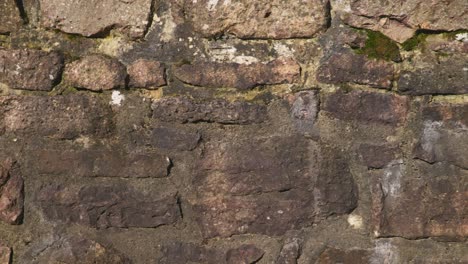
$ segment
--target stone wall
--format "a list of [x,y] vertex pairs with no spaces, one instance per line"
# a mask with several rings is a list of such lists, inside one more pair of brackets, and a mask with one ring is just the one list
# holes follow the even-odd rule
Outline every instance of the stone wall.
[[464,0],[441,1],[299,0],[0,0],[0,263],[278,263],[468,263],[468,2]]

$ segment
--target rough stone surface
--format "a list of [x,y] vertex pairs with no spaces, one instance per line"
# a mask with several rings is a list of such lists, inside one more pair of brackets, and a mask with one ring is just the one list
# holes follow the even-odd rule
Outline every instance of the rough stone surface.
[[369,59],[364,55],[359,55],[348,52],[341,53],[337,53],[333,54],[329,57],[324,58],[324,63],[322,63],[317,72],[317,79],[321,82],[333,84],[353,83],[367,85],[378,88],[389,89],[392,87],[393,76],[394,74],[394,69],[392,64],[388,62],[371,59]]
[[102,36],[108,33],[112,29],[116,29],[126,34],[130,37],[135,38],[143,37],[149,24],[151,5],[151,0],[133,0],[129,1],[113,0],[96,1],[76,0],[69,0],[65,1],[59,0],[40,0],[41,16],[42,25],[49,28],[55,28],[67,33],[78,34],[89,37],[93,36]]
[[0,220],[8,224],[18,224],[22,221],[24,204],[24,186],[23,179],[20,174],[19,170],[11,159],[7,159],[0,164]]
[[111,110],[96,97],[85,95],[75,94],[73,95],[55,96],[51,97],[43,96],[8,96],[0,98],[0,117],[2,121],[0,128],[0,132],[4,134],[23,135],[69,139],[87,135],[106,135],[112,128]]
[[340,90],[326,97],[322,109],[333,117],[343,120],[353,120],[361,122],[381,123],[382,124],[397,125],[402,123],[406,120],[408,111],[408,100],[406,97],[389,94],[362,91],[356,90],[346,93]]
[[5,246],[0,243],[0,264],[10,264],[11,256],[11,250],[10,248]]
[[21,26],[22,22],[23,22],[18,8],[15,1],[11,0],[3,0],[0,4],[1,15],[0,18],[0,34],[10,33],[11,32],[16,30]]
[[191,123],[202,122],[228,124],[242,124],[261,123],[267,119],[266,107],[261,105],[240,101],[232,102],[222,99],[215,99],[206,102],[193,100],[186,97],[175,97],[173,98],[165,98],[154,101],[152,105],[153,113],[153,117],[167,122],[172,122]]
[[151,141],[153,146],[164,149],[172,149],[180,151],[189,151],[193,150],[197,147],[201,140],[201,135],[199,131],[183,130],[174,127],[160,126],[153,129],[151,135]]
[[43,263],[62,263],[66,264],[81,263],[86,264],[101,263],[105,263],[128,264],[132,263],[127,257],[113,248],[83,237],[81,236],[66,236],[54,239],[44,248],[38,252],[31,252],[31,258],[33,259],[30,263],[38,264]]
[[454,57],[442,60],[437,64],[411,71],[406,70],[401,72],[398,82],[398,90],[405,94],[415,95],[436,94],[468,94],[468,85],[466,81],[468,78],[468,61],[466,57],[460,57],[457,55],[458,58]]
[[465,0],[460,0],[436,2],[429,2],[420,0],[402,1],[393,1],[381,2],[369,0],[359,0],[350,2],[350,13],[345,20],[349,24],[356,27],[362,27],[382,32],[391,38],[399,42],[403,42],[411,37],[418,29],[438,31],[436,30],[451,31],[468,28],[468,19],[465,12],[468,8],[468,4]]
[[425,161],[429,163],[443,162],[447,162],[468,170],[468,135],[467,131],[468,123],[468,106],[464,105],[451,105],[440,103],[435,103],[423,106],[421,118],[422,122],[419,134],[419,138],[414,148],[414,157]]
[[15,89],[37,91],[50,91],[60,80],[63,67],[63,58],[58,52],[48,52],[37,50],[26,49],[22,50],[9,50],[0,48],[0,83],[4,83],[11,88]]
[[254,245],[248,244],[250,245],[244,245],[238,248],[229,250],[226,255],[226,260],[227,264],[233,264],[242,263],[251,264],[255,263],[260,260],[263,256],[264,255],[264,251],[258,248]]
[[112,227],[123,228],[137,227],[142,228],[154,228],[163,225],[169,225],[174,223],[180,219],[180,212],[176,197],[173,195],[158,199],[152,198],[128,187],[122,186],[86,186],[76,190],[55,185],[46,185],[41,190],[37,199],[44,214],[49,221],[59,221],[67,223],[74,223],[100,229]]
[[[364,250],[360,249],[348,250],[343,250],[335,248],[327,248],[321,254],[316,264],[326,264],[343,263],[352,264],[371,263],[371,252]],[[380,261],[384,261],[382,258]]]
[[316,92],[312,91],[303,91],[297,93],[290,98],[291,110],[291,116],[298,131],[305,134],[312,133],[314,128],[315,123],[318,115],[319,109],[319,99]]
[[328,19],[328,10],[327,1],[313,0],[300,1],[296,0],[284,2],[279,0],[267,1],[264,0],[255,2],[244,0],[235,2],[227,1],[213,1],[203,0],[197,1],[185,0],[186,18],[192,22],[195,29],[205,37],[211,37],[223,34],[232,34],[242,39],[263,38],[279,39],[311,37],[322,31],[326,28]]
[[290,59],[285,59],[281,58],[265,64],[261,63],[244,64],[232,63],[225,63],[205,62],[183,65],[174,69],[175,76],[183,82],[191,85],[218,88],[226,87],[229,88],[237,88],[243,90],[250,89],[259,85],[293,83],[297,81],[300,75],[300,66],[294,61]]
[[288,241],[283,245],[278,258],[275,263],[278,264],[297,264],[301,253],[301,245],[299,239],[292,239]]
[[[153,151],[138,151],[128,152],[117,150],[115,146],[114,149],[106,150],[89,149],[83,150],[43,149],[33,151],[37,155],[41,157],[41,161],[35,162],[34,166],[37,172],[41,174],[63,175],[67,174],[79,177],[97,177],[130,178],[159,178],[168,176],[171,163],[170,158]],[[69,168],[73,168],[72,172]]]
[[358,149],[359,154],[362,158],[363,162],[368,168],[375,169],[380,169],[395,160],[397,156],[398,148],[394,146],[383,145],[379,145],[361,144]]
[[167,84],[165,74],[165,68],[160,62],[142,59],[136,61],[129,66],[127,70],[129,75],[129,86],[139,88],[154,89],[163,86]]
[[457,167],[447,165],[440,163],[432,165],[421,163],[414,169],[396,160],[372,177],[373,224],[375,236],[380,237],[398,236],[412,239],[430,237],[439,237],[451,240],[457,240],[468,236],[468,219],[466,215],[466,201],[468,197],[466,177],[466,172]]
[[125,66],[121,64],[118,60],[100,55],[90,55],[71,63],[67,65],[64,73],[66,82],[75,87],[95,91],[110,90],[112,89],[125,88],[127,75]]

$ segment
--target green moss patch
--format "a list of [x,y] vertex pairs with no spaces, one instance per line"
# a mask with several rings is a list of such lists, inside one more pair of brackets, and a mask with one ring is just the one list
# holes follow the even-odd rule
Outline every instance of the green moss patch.
[[382,33],[369,30],[366,30],[367,34],[367,39],[364,48],[357,49],[355,53],[361,54],[365,54],[370,58],[381,59],[389,61],[393,61],[397,62],[401,61],[401,58],[398,45],[392,40],[383,34]]
[[403,43],[402,42],[402,47],[404,50],[409,51],[417,49],[419,47],[425,42],[428,35],[427,33],[422,33],[416,33],[414,36]]

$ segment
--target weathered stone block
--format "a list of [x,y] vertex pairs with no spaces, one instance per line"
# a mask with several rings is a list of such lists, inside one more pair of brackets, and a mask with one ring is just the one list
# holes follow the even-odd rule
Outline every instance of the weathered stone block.
[[266,107],[261,105],[241,101],[231,102],[221,99],[215,99],[208,101],[197,101],[190,99],[187,97],[174,97],[155,100],[152,105],[153,117],[167,122],[194,123],[199,122],[203,122],[227,124],[244,124],[261,123],[267,119],[267,114]]
[[118,61],[118,60],[100,55],[90,55],[73,62],[67,65],[64,74],[65,80],[71,85],[78,88],[87,89],[94,91],[98,91],[122,88],[126,88],[126,82],[127,74],[125,66]]
[[392,1],[382,2],[370,0],[358,0],[352,2],[350,6],[350,14],[344,19],[347,23],[355,27],[366,28],[381,32],[393,39],[399,42],[403,42],[413,36],[414,32],[419,29],[428,30],[435,30],[452,31],[468,28],[468,19],[464,11],[468,9],[468,3],[463,0],[458,0],[447,2],[430,2],[422,0],[400,1]]
[[143,228],[154,228],[159,226],[172,224],[180,219],[180,211],[176,195],[171,195],[157,199],[145,195],[131,188],[122,185],[106,186],[89,186],[81,187],[78,191],[54,185],[47,185],[40,190],[38,198],[39,203],[47,219],[51,221],[58,221],[68,223],[74,223],[100,229],[109,227],[126,228],[134,227]]
[[0,132],[2,133],[68,139],[72,139],[80,136],[91,135],[101,136],[107,134],[112,128],[112,113],[108,105],[105,104],[96,97],[79,94],[59,96],[6,96],[0,98]]
[[[27,263],[39,264],[44,263],[62,263],[67,264],[80,263],[84,264],[103,263],[128,264],[132,263],[129,258],[120,252],[109,246],[78,236],[65,235],[65,236],[55,238],[55,240],[49,241],[41,241],[34,245],[34,246],[43,248],[38,252],[29,252],[19,260],[22,261],[27,261]],[[40,243],[49,243],[46,245],[40,245]]]
[[132,38],[138,38],[143,37],[149,24],[151,12],[151,0],[132,0],[128,1],[114,0],[93,1],[83,0],[68,0],[64,2],[63,0],[40,0],[41,16],[42,23],[45,27],[58,29],[67,33],[78,34],[89,37],[100,36],[107,34],[112,29],[116,29],[126,34]]
[[378,88],[390,89],[392,87],[392,83],[394,76],[394,69],[392,64],[388,62],[380,60],[370,59],[363,55],[354,54],[350,52],[345,52],[335,53],[323,60],[317,72],[317,79],[321,82],[333,84],[340,84],[349,82],[358,84],[367,85]]
[[18,168],[12,160],[9,159],[4,161],[0,165],[0,220],[9,224],[18,224],[22,221],[24,204],[24,184]]
[[164,126],[158,126],[152,130],[151,135],[151,139],[150,141],[153,146],[164,149],[170,149],[180,151],[190,151],[196,148],[201,140],[201,135],[199,131],[186,129],[181,129],[176,127]]
[[296,127],[298,131],[305,134],[309,134],[313,132],[314,125],[316,121],[319,110],[319,97],[316,91],[303,91],[295,94],[289,98],[291,106],[290,114]]
[[398,148],[394,146],[384,145],[379,145],[361,144],[358,149],[358,152],[361,157],[364,164],[369,168],[374,169],[378,169],[382,168],[390,163],[397,158]]
[[96,149],[76,150],[61,150],[43,149],[35,151],[36,155],[42,159],[34,161],[34,166],[37,172],[41,174],[64,175],[87,177],[108,177],[135,178],[164,177],[168,176],[171,161],[168,157],[154,152],[128,152],[120,150],[114,148],[114,150],[100,150]]
[[0,264],[10,264],[11,258],[11,248],[5,246],[0,243]]
[[[372,263],[371,258],[372,252],[367,250],[361,249],[355,249],[345,250],[334,248],[326,248],[321,254],[318,259],[316,263],[319,264],[331,264],[340,263],[353,264]],[[378,261],[382,261],[382,263],[385,263],[383,259],[379,259]]]
[[408,111],[408,101],[407,97],[381,93],[355,90],[347,93],[340,91],[330,94],[325,97],[324,103],[322,109],[330,115],[335,118],[343,120],[355,120],[361,122],[381,123],[382,124],[397,125],[403,123],[406,119]]
[[442,163],[431,165],[421,162],[412,167],[407,166],[397,159],[380,171],[375,173],[372,178],[372,201],[374,236],[381,237],[397,236],[411,239],[431,237],[439,237],[451,240],[463,239],[468,236],[468,219],[466,215],[466,201],[468,197],[468,187],[466,179],[466,172],[457,167]]
[[328,1],[312,0],[301,1],[297,0],[289,1],[285,1],[275,0],[271,1],[263,0],[254,2],[246,0],[233,2],[229,1],[215,1],[201,0],[197,1],[185,0],[186,17],[192,22],[195,30],[199,32],[205,37],[211,37],[223,34],[233,34],[240,38],[246,39],[257,38],[267,38],[276,39],[295,38],[312,37],[325,29],[329,18],[328,9]]
[[229,264],[233,264],[242,263],[251,264],[255,263],[260,260],[263,256],[265,252],[254,245],[250,244],[246,244],[248,245],[243,245],[235,249],[233,249],[229,250],[226,254],[226,263]]
[[290,59],[280,58],[267,63],[257,63],[247,64],[229,63],[203,62],[192,64],[186,64],[174,69],[174,75],[183,82],[197,86],[219,88],[225,87],[228,88],[237,88],[243,90],[247,90],[259,85],[275,84],[292,83],[297,82],[300,76],[300,67],[294,60]]
[[430,163],[441,162],[447,162],[463,168],[468,169],[468,134],[467,130],[468,124],[468,105],[464,104],[447,104],[436,103],[423,106],[421,118],[422,124],[420,133],[414,149],[414,157]]
[[23,22],[18,8],[15,1],[13,0],[3,0],[0,4],[1,15],[0,18],[0,34],[10,33],[11,32],[16,30],[20,27]]
[[12,50],[0,49],[0,82],[7,84],[10,87],[14,89],[38,91],[50,91],[60,80],[63,67],[63,59],[61,55],[56,52],[48,52],[37,50]]
[[398,81],[398,90],[405,94],[415,95],[436,94],[468,94],[468,86],[467,82],[468,78],[468,66],[467,57],[457,55],[457,58],[445,59],[436,64],[421,69],[417,69],[413,71],[403,71],[400,73],[400,77]]
[[278,264],[297,264],[299,258],[301,254],[302,247],[299,240],[299,239],[294,238],[296,239],[290,239],[283,245],[279,255],[278,258],[275,263]]
[[165,68],[160,62],[142,59],[139,59],[128,66],[127,70],[129,75],[129,86],[139,88],[154,89],[163,86],[167,84],[165,74]]

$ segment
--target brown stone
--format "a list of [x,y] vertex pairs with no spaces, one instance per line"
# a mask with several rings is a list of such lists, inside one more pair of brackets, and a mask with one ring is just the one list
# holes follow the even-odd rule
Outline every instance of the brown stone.
[[63,0],[40,0],[41,16],[42,25],[49,28],[55,28],[67,33],[78,34],[89,37],[93,36],[106,36],[111,29],[117,29],[132,38],[138,38],[143,37],[148,27],[151,13],[151,0],[131,0],[127,1],[117,0],[104,0],[97,3],[85,0],[68,0],[64,2]]
[[278,258],[275,263],[278,264],[297,264],[301,253],[302,248],[299,239],[291,239],[288,241],[283,245],[279,255]]
[[216,264],[220,264],[225,263],[225,259],[223,252],[201,246],[191,243],[178,242],[174,242],[163,246],[161,251],[162,255],[158,262],[160,264],[168,264],[191,263]]
[[304,91],[296,93],[291,99],[291,116],[298,131],[305,134],[311,133],[314,127],[317,117],[319,110],[319,97],[315,91]]
[[152,130],[151,137],[151,142],[153,146],[164,149],[170,149],[180,151],[189,151],[193,150],[197,147],[201,140],[201,135],[199,131],[196,131],[167,126],[158,126]]
[[355,27],[366,28],[376,31],[380,31],[396,41],[403,42],[412,37],[415,31],[419,29],[428,30],[454,31],[460,29],[464,29],[468,28],[468,19],[464,11],[468,9],[468,3],[464,0],[445,1],[433,2],[421,0],[399,1],[388,1],[384,2],[369,0],[352,1],[350,8],[351,10],[344,20],[349,24]]
[[0,15],[0,34],[10,33],[11,32],[16,30],[21,26],[22,22],[23,22],[18,8],[16,4],[15,0],[4,0],[0,2],[1,17]]
[[3,161],[0,165],[0,221],[15,225],[21,223],[23,215],[24,201],[24,184],[18,168],[12,160],[8,159]]
[[425,161],[429,163],[442,162],[447,162],[468,170],[468,134],[465,129],[468,125],[468,106],[464,104],[433,103],[428,105],[423,106],[421,118],[422,122],[418,139],[414,148],[414,157]]
[[81,187],[78,191],[54,185],[46,185],[39,192],[38,200],[45,216],[51,221],[59,221],[67,223],[74,223],[100,229],[109,227],[126,228],[134,227],[143,228],[155,228],[162,225],[169,225],[174,223],[180,219],[180,211],[176,195],[171,195],[161,198],[154,198],[143,194],[131,188],[122,185],[106,186],[89,186]]
[[129,75],[129,86],[132,87],[139,88],[154,89],[163,86],[167,84],[165,74],[165,68],[160,62],[142,59],[140,59],[129,65],[127,70]]
[[72,94],[63,96],[6,96],[0,98],[0,132],[8,134],[23,135],[68,139],[72,139],[80,136],[93,135],[103,135],[108,133],[112,127],[112,114],[110,108],[96,97],[79,94]]
[[390,89],[392,86],[394,71],[393,65],[388,62],[380,60],[370,59],[363,55],[354,54],[350,51],[347,52],[333,53],[330,57],[324,58],[317,72],[317,80],[324,83],[337,84],[347,83],[349,82],[358,84],[367,85],[378,88]]
[[78,236],[73,236],[67,235],[48,242],[47,246],[42,246],[43,250],[36,252],[30,256],[28,256],[27,263],[32,263],[36,264],[45,263],[55,263],[72,264],[76,263],[89,264],[101,263],[126,264],[132,263],[129,258],[124,255],[110,246],[104,245],[95,241]]
[[50,91],[60,80],[63,67],[63,59],[61,55],[56,52],[48,52],[37,50],[12,50],[0,49],[0,82],[5,84],[14,89],[38,91]]
[[[345,250],[334,248],[326,248],[320,255],[318,260],[317,260],[316,264],[332,264],[339,263],[354,264],[371,263],[371,252],[367,250],[359,249],[355,249]],[[379,261],[383,261],[383,259],[379,259]]]
[[0,264],[10,264],[11,258],[11,248],[5,246],[0,243]]
[[284,2],[286,1],[275,0],[271,1],[263,0],[254,2],[246,0],[231,2],[201,0],[197,1],[185,0],[186,17],[193,23],[195,30],[201,33],[205,37],[211,37],[224,34],[232,34],[242,39],[263,38],[279,39],[294,38],[312,37],[325,29],[328,21],[328,7],[326,1],[312,0],[301,1],[297,0]]
[[142,151],[136,151],[130,152],[118,150],[115,146],[113,150],[88,149],[79,151],[59,149],[61,150],[45,149],[41,149],[34,152],[40,159],[34,161],[34,167],[37,172],[41,174],[62,175],[70,175],[81,177],[109,177],[134,178],[167,177],[171,163],[169,158],[156,152]]
[[398,159],[381,171],[375,172],[372,176],[372,219],[375,237],[391,237],[395,236],[413,239],[431,237],[437,237],[449,240],[459,240],[468,237],[468,219],[466,215],[468,194],[467,172],[457,167],[442,163],[437,163],[432,165],[422,162],[418,162],[412,166],[407,166]]
[[383,145],[379,145],[361,144],[358,149],[358,152],[362,159],[364,164],[369,168],[374,169],[378,169],[382,168],[396,159],[398,148],[393,146]]
[[400,77],[398,81],[398,91],[410,95],[443,94],[468,94],[468,86],[466,80],[468,80],[468,68],[467,57],[459,55],[455,55],[449,58],[440,59],[439,62],[428,67],[421,68],[411,71],[407,70],[400,73]]
[[219,88],[237,88],[243,90],[250,89],[259,85],[291,83],[297,82],[300,76],[300,67],[293,59],[281,58],[272,61],[265,64],[261,63],[244,64],[234,63],[203,62],[192,64],[185,64],[174,69],[174,75],[183,82],[196,86]]
[[190,123],[203,122],[227,124],[244,124],[261,123],[267,119],[267,114],[266,107],[261,105],[241,101],[231,102],[221,99],[213,99],[209,101],[198,101],[190,99],[187,97],[171,97],[169,98],[164,98],[154,101],[152,105],[153,113],[153,117],[162,121],[171,122]]
[[226,263],[229,264],[237,264],[241,263],[246,264],[251,264],[255,263],[260,260],[263,256],[265,252],[254,245],[250,244],[246,244],[248,245],[243,245],[235,249],[233,249],[229,250],[226,254]]
[[127,74],[125,66],[118,61],[118,60],[100,55],[90,55],[73,62],[67,65],[64,73],[66,81],[71,85],[77,88],[86,89],[94,91],[110,90],[112,89],[125,88]]
[[325,97],[322,109],[323,110],[332,117],[343,120],[355,120],[360,122],[396,125],[403,123],[406,119],[408,111],[408,99],[403,96],[356,90],[347,93],[340,90]]

